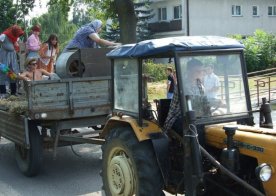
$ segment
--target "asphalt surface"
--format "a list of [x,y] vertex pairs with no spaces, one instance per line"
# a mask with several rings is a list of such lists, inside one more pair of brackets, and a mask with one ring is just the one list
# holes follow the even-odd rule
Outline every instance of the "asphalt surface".
[[78,145],[73,147],[78,156],[73,153],[70,147],[62,147],[58,148],[57,159],[53,161],[53,153],[48,151],[44,152],[44,157],[42,169],[38,176],[30,178],[22,175],[17,167],[14,155],[14,144],[5,139],[2,138],[0,142],[0,196],[47,196],[51,195],[59,196],[82,195],[101,195],[101,189],[102,183],[99,174],[101,163],[101,151],[100,146],[84,144],[85,145]]

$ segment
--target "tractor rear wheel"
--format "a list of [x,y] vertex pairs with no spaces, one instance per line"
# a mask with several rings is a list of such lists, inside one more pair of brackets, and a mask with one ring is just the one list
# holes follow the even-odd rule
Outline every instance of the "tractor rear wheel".
[[107,196],[121,196],[132,195],[147,196],[152,195],[157,196],[164,195],[162,190],[163,186],[163,181],[160,170],[158,166],[152,145],[150,141],[145,141],[139,142],[136,137],[132,129],[128,127],[113,128],[106,138],[106,143],[102,146],[103,154],[103,166],[102,170],[103,188]]

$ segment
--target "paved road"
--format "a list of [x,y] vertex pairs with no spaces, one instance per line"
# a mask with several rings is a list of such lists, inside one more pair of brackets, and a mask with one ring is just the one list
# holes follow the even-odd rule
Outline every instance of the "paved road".
[[37,177],[29,178],[22,175],[18,169],[14,157],[14,145],[10,142],[2,138],[0,142],[0,196],[42,196],[54,195],[56,196],[85,195],[93,195],[91,196],[101,195],[101,180],[99,176],[100,166],[101,168],[101,151],[100,146],[92,145],[82,145],[74,146],[74,149],[81,157],[74,155],[70,147],[63,147],[58,149],[58,155],[56,160],[53,161],[52,152],[45,152],[44,159],[44,164],[40,173]]
[[[37,177],[29,178],[22,175],[18,169],[14,157],[14,144],[3,138],[0,141],[0,196],[64,196],[83,195],[96,196],[103,195],[101,191],[102,182],[99,175],[101,164],[101,151],[100,146],[87,144],[83,145],[78,145],[73,147],[74,151],[78,153],[80,157],[75,155],[69,147],[58,148],[57,160],[53,160],[52,152],[46,151],[44,154],[44,164],[40,173]],[[274,125],[276,126],[276,111],[273,112]],[[258,115],[256,114],[255,122],[258,124]]]

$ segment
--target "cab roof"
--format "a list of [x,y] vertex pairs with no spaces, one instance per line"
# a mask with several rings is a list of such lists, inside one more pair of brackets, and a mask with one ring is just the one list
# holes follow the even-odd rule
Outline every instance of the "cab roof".
[[142,41],[138,43],[134,44],[129,44],[118,47],[107,53],[107,57],[112,58],[131,58],[148,57],[158,55],[173,53],[176,51],[193,51],[202,50],[221,49],[244,48],[244,45],[238,41],[234,39],[224,37],[214,36],[180,36],[178,37],[172,37],[156,39]]

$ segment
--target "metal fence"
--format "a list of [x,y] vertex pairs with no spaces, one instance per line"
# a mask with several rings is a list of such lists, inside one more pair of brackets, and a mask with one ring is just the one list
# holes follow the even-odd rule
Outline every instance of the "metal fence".
[[268,102],[273,103],[271,102],[276,102],[276,68],[271,68],[273,69],[267,69],[265,70],[248,73],[249,84],[250,90],[251,100],[253,104],[251,105],[258,107],[261,103],[261,101],[262,97],[266,97]]

